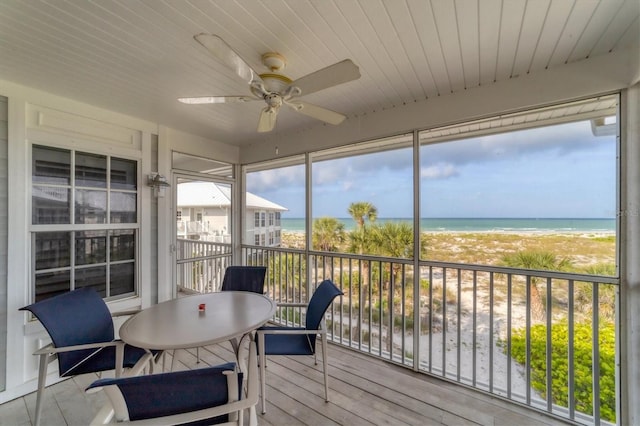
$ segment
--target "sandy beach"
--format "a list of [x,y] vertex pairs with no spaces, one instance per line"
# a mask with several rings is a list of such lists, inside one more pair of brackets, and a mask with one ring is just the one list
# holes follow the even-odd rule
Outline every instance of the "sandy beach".
[[[560,257],[568,257],[576,270],[599,264],[615,264],[615,233],[607,231],[591,232],[580,232],[576,231],[558,232],[535,231],[523,232],[512,231],[488,232],[465,232],[437,231],[422,234],[425,250],[421,259],[428,260],[475,264],[493,265],[498,266],[503,255],[523,251],[548,251]],[[301,232],[282,231],[282,246],[288,248],[305,249],[305,234]]]

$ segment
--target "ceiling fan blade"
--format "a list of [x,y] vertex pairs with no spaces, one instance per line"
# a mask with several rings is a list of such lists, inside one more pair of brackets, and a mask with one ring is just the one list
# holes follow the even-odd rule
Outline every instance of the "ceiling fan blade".
[[347,59],[302,77],[292,82],[289,86],[294,86],[299,88],[301,92],[300,96],[302,96],[360,78],[361,75],[358,67],[351,60]]
[[270,107],[265,107],[261,112],[259,119],[257,131],[260,132],[267,132],[271,131],[275,127],[277,114],[278,110]]
[[178,101],[187,104],[206,104],[229,103],[238,103],[254,101],[261,99],[244,96],[204,96],[202,97],[192,97],[178,98]]
[[331,110],[306,102],[300,101],[296,101],[294,102],[287,102],[287,104],[293,107],[296,111],[313,118],[335,125],[342,123],[346,118],[346,116]]
[[262,82],[262,80],[257,72],[252,69],[223,39],[216,35],[206,33],[202,33],[194,36],[194,39],[208,50],[218,59],[231,69],[250,85],[253,82]]

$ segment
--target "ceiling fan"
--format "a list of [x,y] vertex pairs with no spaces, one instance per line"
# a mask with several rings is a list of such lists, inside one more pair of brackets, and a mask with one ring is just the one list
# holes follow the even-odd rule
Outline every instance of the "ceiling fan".
[[258,123],[258,132],[267,132],[274,129],[279,108],[284,104],[296,111],[313,118],[335,125],[339,124],[347,117],[343,114],[297,99],[303,96],[344,83],[357,79],[361,76],[358,68],[351,60],[347,59],[297,79],[293,80],[279,73],[286,65],[286,59],[278,53],[270,52],[262,55],[262,62],[272,72],[259,74],[255,71],[219,36],[205,33],[200,33],[193,38],[203,46],[219,60],[247,82],[251,95],[227,96],[211,96],[179,98],[180,102],[188,104],[202,104],[246,102],[262,100],[268,105],[261,111]]

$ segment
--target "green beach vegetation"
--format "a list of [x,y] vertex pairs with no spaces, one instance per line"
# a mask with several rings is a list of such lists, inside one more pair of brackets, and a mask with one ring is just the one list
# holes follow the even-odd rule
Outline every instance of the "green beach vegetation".
[[[614,285],[601,285],[598,289],[598,301],[593,301],[594,291],[592,282],[577,282],[571,287],[561,281],[548,288],[547,280],[533,276],[527,281],[513,276],[513,306],[524,306],[528,284],[531,306],[531,326],[528,333],[523,321],[514,321],[511,331],[511,358],[525,366],[527,338],[531,349],[531,385],[544,399],[549,389],[554,404],[567,407],[569,377],[567,352],[569,329],[566,309],[570,288],[573,288],[574,318],[574,403],[577,411],[592,415],[592,366],[593,306],[598,305],[600,370],[600,414],[603,419],[615,422],[615,301],[617,289]],[[405,270],[401,276],[399,262],[368,262],[348,261],[351,266],[343,268],[343,261],[331,256],[331,252],[379,256],[387,258],[412,259],[414,255],[413,227],[407,222],[392,222],[376,223],[378,209],[369,202],[354,202],[348,210],[357,227],[349,233],[338,219],[323,217],[313,221],[312,250],[328,252],[323,261],[325,276],[332,268],[342,271],[339,280],[352,288],[345,288],[345,296],[351,299],[351,309],[360,309],[362,315],[375,323],[380,322],[398,332],[412,332],[414,328],[413,301],[413,274]],[[600,233],[484,232],[443,232],[421,232],[419,252],[422,260],[464,264],[497,266],[533,270],[568,272],[600,276],[616,276],[616,236]],[[434,287],[432,304],[435,314],[442,315],[449,305],[453,309],[471,288],[466,281],[471,279],[470,272],[462,271],[461,288],[447,287],[443,294],[439,283],[420,278],[421,294],[429,294],[430,285]],[[493,278],[494,288],[494,303],[506,303],[506,278],[497,273]],[[551,310],[551,343],[552,383],[547,387],[547,310]],[[284,232],[283,247],[304,248],[303,235]],[[346,329],[343,334],[355,341],[368,341],[370,336],[357,325],[353,330]],[[393,281],[394,294],[378,300],[375,295],[388,290]],[[486,288],[488,275],[478,274],[478,288]],[[503,352],[507,351],[507,336],[502,336],[497,341]],[[438,331],[438,326],[425,323],[421,323],[421,330]],[[363,306],[358,306],[358,295],[373,295],[371,299],[362,299]],[[547,294],[551,294],[551,305],[547,306]],[[421,315],[421,322],[429,317]],[[393,324],[389,319],[393,311]]]

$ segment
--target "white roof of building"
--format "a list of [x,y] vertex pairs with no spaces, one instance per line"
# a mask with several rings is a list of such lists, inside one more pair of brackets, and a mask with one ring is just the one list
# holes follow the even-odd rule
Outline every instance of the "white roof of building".
[[[189,182],[178,184],[177,201],[178,207],[195,206],[230,206],[230,188],[219,186],[211,182]],[[275,211],[287,211],[288,209],[254,194],[246,192],[246,207],[252,209],[261,209]]]

